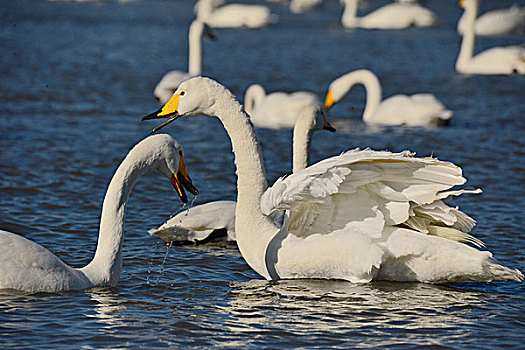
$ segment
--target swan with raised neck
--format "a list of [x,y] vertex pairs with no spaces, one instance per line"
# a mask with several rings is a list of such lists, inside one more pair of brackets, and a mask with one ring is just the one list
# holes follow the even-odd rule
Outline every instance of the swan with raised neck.
[[[156,234],[168,242],[191,242],[195,244],[201,244],[225,236],[215,230],[225,230],[227,241],[236,241],[235,226],[235,208],[237,203],[233,201],[222,200],[201,204],[190,208],[179,213],[157,228],[149,231],[150,234]],[[300,110],[293,132],[292,157],[292,172],[296,172],[306,167],[308,163],[308,157],[312,134],[316,131],[322,129],[334,132],[335,130],[328,122],[319,105],[313,103]],[[282,218],[279,216],[274,219]]]
[[187,201],[183,186],[196,195],[196,190],[188,176],[180,144],[170,136],[165,134],[157,134],[149,137],[137,144],[129,153],[117,169],[109,185],[103,202],[97,248],[92,261],[82,268],[77,269],[68,266],[47,249],[21,236],[5,231],[0,231],[0,289],[8,289],[29,292],[56,292],[91,288],[95,286],[115,286],[120,278],[122,267],[122,249],[124,233],[124,219],[128,198],[137,180],[148,171],[157,170],[171,180],[183,200]]
[[[187,72],[176,70],[170,71],[164,75],[154,89],[154,96],[162,103],[166,103],[177,88],[183,81],[202,73],[202,36],[204,32],[208,33],[206,25],[200,20],[196,19],[190,24],[188,34],[188,70]],[[210,37],[213,34],[209,33]]]
[[[479,250],[459,242],[470,242],[478,246],[484,245],[468,233],[475,224],[474,220],[458,210],[447,206],[441,199],[480,191],[450,189],[465,182],[459,167],[430,157],[418,159],[408,152],[396,153],[369,150],[352,150],[337,156],[328,158],[290,176],[278,179],[271,188],[267,187],[261,151],[251,122],[229,90],[212,79],[197,77],[183,83],[163,109],[142,119],[168,118],[164,126],[180,117],[201,114],[219,117],[231,140],[237,169],[238,198],[236,212],[237,243],[244,259],[258,273],[267,279],[302,278],[345,279],[354,282],[368,282],[374,279],[439,283],[451,282],[505,280],[522,281],[524,277],[520,271],[510,269],[495,262],[490,252]],[[283,210],[290,210],[283,225],[275,225],[270,218],[271,214]],[[423,182],[425,189],[414,191],[415,186],[419,189]],[[445,212],[451,215],[446,218],[442,216]],[[419,221],[414,221],[411,212]]]
[[474,28],[478,11],[478,0],[459,0],[459,7],[464,8],[464,12],[460,19],[465,25],[463,36],[458,57],[456,61],[455,68],[457,72],[465,74],[502,74],[506,75],[515,74],[525,74],[525,48],[518,46],[496,47],[488,49],[474,56],[475,38],[475,30]]

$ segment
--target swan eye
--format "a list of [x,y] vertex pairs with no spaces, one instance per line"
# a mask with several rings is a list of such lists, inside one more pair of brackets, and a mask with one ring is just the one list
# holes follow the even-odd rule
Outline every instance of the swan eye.
[[180,96],[183,96],[185,93],[185,91],[181,91],[180,94]]

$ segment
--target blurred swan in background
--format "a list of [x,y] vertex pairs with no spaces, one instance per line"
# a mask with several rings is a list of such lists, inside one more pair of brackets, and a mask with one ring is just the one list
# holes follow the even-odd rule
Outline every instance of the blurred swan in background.
[[433,12],[417,4],[405,3],[392,3],[379,8],[365,16],[357,17],[358,4],[359,0],[339,0],[344,7],[343,13],[341,21],[343,26],[347,28],[382,29],[404,29],[410,27],[427,27],[435,25],[436,21],[436,17]]
[[154,95],[162,104],[166,103],[180,84],[182,82],[190,78],[201,74],[202,68],[202,43],[201,41],[203,33],[206,33],[211,39],[213,36],[206,25],[202,22],[198,20],[194,20],[189,26],[188,41],[189,48],[188,57],[188,72],[174,70],[165,74],[156,86],[154,90]]
[[453,114],[453,112],[446,109],[444,105],[431,94],[417,94],[409,96],[405,95],[394,95],[382,101],[381,85],[376,75],[369,70],[361,69],[343,75],[332,82],[329,86],[326,96],[324,108],[328,109],[348,94],[355,85],[360,84],[364,85],[366,92],[366,103],[363,114],[363,121],[370,125],[396,125],[419,126],[433,126],[446,124]]
[[127,201],[134,185],[141,176],[150,171],[157,170],[171,181],[183,201],[187,201],[183,186],[194,194],[198,193],[188,176],[180,144],[169,135],[160,134],[146,138],[135,146],[128,154],[116,171],[109,185],[104,199],[101,217],[98,244],[93,260],[83,268],[72,268],[44,247],[16,234],[0,230],[0,290],[5,289],[34,293],[39,292],[59,292],[91,288],[97,286],[115,286],[119,280],[122,268],[122,247],[124,232],[124,222]]
[[[155,234],[167,242],[185,243],[190,242],[197,244],[202,244],[216,239],[225,238],[229,241],[235,241],[235,219],[236,201],[214,201],[192,207],[179,213],[157,228],[149,230],[150,235]],[[293,167],[292,172],[296,172],[306,167],[308,163],[308,155],[313,132],[323,129],[331,131],[336,131],[321,113],[319,105],[315,103],[306,106],[300,111],[294,128],[292,153]],[[282,212],[278,212],[273,218],[276,223],[282,223]]]
[[[486,36],[495,35],[501,35],[524,30],[525,26],[525,8],[517,6],[516,4],[509,8],[500,9],[486,12],[480,16],[476,18],[474,26],[474,31],[476,35]],[[462,16],[458,22],[457,28],[458,34],[465,34],[467,25],[465,16]]]
[[223,0],[199,0],[195,6],[195,10],[197,18],[213,28],[231,28],[242,27],[257,28],[262,27],[277,21],[277,16],[271,13],[268,7],[261,5],[229,4],[225,5]]
[[322,4],[322,0],[291,0],[289,6],[289,8],[292,13],[299,14],[306,12],[312,11],[314,10]]
[[[457,208],[449,207],[442,199],[475,191],[450,189],[464,183],[461,168],[451,163],[431,158],[417,158],[408,152],[394,153],[369,150],[353,150],[326,159],[288,176],[276,180],[272,187],[268,188],[262,155],[253,125],[231,92],[218,83],[208,78],[196,77],[182,83],[161,113],[152,113],[143,119],[170,118],[154,130],[182,117],[203,114],[219,118],[230,137],[235,158],[238,194],[235,220],[237,244],[243,257],[251,268],[268,280],[306,278],[339,279],[361,283],[377,280],[412,281],[431,283],[448,283],[501,280],[522,281],[524,276],[519,270],[510,269],[497,263],[490,252],[476,249],[461,242],[482,246],[481,242],[468,233],[476,222]],[[269,215],[282,210],[288,210],[283,225],[275,225]]]
[[497,47],[486,50],[473,56],[475,41],[475,36],[474,27],[478,10],[478,0],[459,0],[459,6],[465,9],[461,19],[465,24],[465,32],[461,44],[460,50],[455,67],[457,72],[465,74],[505,74],[507,75],[516,73],[521,74],[525,74],[525,48],[519,46]]
[[277,92],[266,94],[265,90],[260,84],[252,84],[246,89],[244,99],[244,107],[246,112],[250,115],[252,123],[257,127],[270,128],[276,129],[283,128],[294,128],[297,119],[303,109],[312,104],[321,104],[314,93],[306,91],[300,91],[291,93]]

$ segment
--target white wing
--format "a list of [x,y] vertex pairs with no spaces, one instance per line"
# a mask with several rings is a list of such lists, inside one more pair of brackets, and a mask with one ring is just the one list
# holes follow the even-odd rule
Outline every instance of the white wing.
[[479,190],[465,190],[449,191],[451,187],[465,183],[461,169],[456,165],[433,158],[415,158],[410,152],[394,153],[355,149],[327,159],[294,174],[277,180],[263,195],[261,205],[262,212],[267,215],[279,210],[290,210],[288,231],[301,238],[315,234],[326,234],[343,228],[356,230],[374,238],[380,237],[385,226],[396,226],[407,227],[425,234],[431,234],[458,241],[468,241],[481,246],[482,242],[467,234],[475,224],[474,220],[456,208],[449,207],[443,201],[446,197],[459,195],[463,193],[478,193]]
[[175,242],[179,241],[184,242],[186,241],[193,242],[206,240],[214,230],[226,229],[229,240],[235,240],[235,217],[236,201],[215,201],[195,206],[179,213],[158,228],[149,231],[150,234],[155,234],[167,241]]

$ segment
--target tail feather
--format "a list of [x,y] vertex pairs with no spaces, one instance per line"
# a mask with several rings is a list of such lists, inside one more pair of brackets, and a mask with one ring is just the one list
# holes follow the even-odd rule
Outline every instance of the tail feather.
[[522,282],[525,277],[521,271],[517,269],[512,269],[499,264],[496,260],[491,258],[483,262],[483,269],[487,274],[487,275],[491,280],[506,281],[511,281]]

